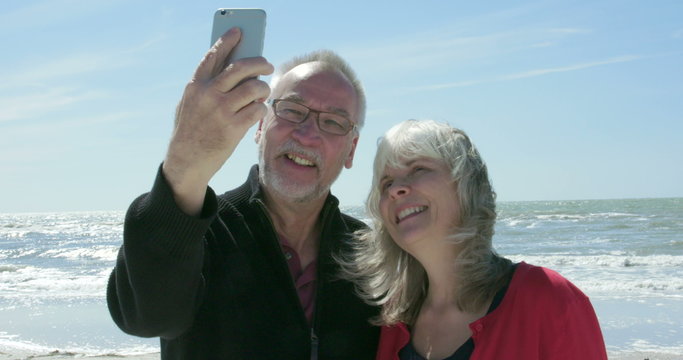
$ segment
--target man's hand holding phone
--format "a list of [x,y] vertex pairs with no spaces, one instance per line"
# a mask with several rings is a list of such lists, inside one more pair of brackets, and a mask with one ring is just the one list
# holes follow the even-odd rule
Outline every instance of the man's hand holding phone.
[[231,60],[230,56],[242,37],[242,33],[239,28],[233,27],[217,40],[202,60],[185,90],[176,112],[176,123],[163,166],[164,176],[174,192],[176,203],[188,215],[198,215],[203,205],[207,186],[210,180],[230,156],[250,127],[266,115],[267,108],[264,102],[270,94],[270,89],[267,83],[258,79],[258,76],[271,74],[275,68],[264,57],[253,57]]

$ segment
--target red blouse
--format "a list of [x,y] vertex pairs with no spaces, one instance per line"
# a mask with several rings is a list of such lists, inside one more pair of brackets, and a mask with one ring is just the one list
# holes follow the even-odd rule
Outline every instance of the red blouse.
[[[489,314],[470,324],[475,347],[470,360],[529,360],[540,359],[567,360],[606,360],[607,356],[603,338],[599,324],[593,308],[587,296],[573,284],[553,270],[527,264],[523,262],[518,265],[505,295],[499,306]],[[392,326],[385,326],[381,328],[380,342],[376,360],[399,360],[398,353],[410,340],[410,334],[405,324],[399,323]]]

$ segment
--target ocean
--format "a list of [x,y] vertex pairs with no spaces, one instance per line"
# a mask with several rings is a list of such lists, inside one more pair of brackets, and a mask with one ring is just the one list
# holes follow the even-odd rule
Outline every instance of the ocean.
[[[657,199],[512,202],[498,203],[499,216],[493,245],[499,253],[513,260],[552,268],[573,282],[590,297],[600,321],[610,356],[633,352],[668,354],[683,358],[683,198]],[[123,356],[158,352],[158,340],[133,337],[122,333],[109,317],[105,299],[105,288],[122,239],[124,213],[120,211],[0,214],[0,354],[24,354],[28,356],[44,356],[67,355],[76,357],[96,355]],[[365,217],[361,206],[346,206],[343,210],[361,218]]]

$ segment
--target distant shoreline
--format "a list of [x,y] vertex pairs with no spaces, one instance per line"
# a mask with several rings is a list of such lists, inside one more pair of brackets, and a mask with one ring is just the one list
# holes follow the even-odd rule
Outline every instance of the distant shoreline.
[[[615,201],[662,200],[683,200],[683,196],[674,196],[672,197],[639,197],[592,199],[561,199],[527,200],[510,200],[498,198],[497,204],[514,203],[554,202],[573,202],[596,201]],[[122,209],[108,210],[97,210],[23,210],[13,211],[0,210],[0,215],[29,215],[52,214],[68,214],[91,213],[105,213],[118,212],[125,213],[127,208]],[[345,208],[364,207],[364,204],[347,204],[343,203],[343,198],[340,198],[340,207]],[[130,198],[132,203],[134,198]],[[332,195],[336,195],[334,191]]]

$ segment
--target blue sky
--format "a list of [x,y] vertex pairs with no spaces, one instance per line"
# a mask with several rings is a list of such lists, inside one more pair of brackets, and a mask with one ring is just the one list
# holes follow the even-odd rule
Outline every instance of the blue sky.
[[[487,162],[496,191],[501,201],[668,197],[683,197],[683,41],[683,2],[679,1],[352,1],[339,2],[307,1],[204,1],[53,0],[3,2],[0,6],[0,203],[0,212],[95,210],[124,210],[136,195],[149,190],[171,135],[174,109],[191,74],[209,46],[213,11],[220,7],[263,7],[268,14],[264,56],[276,65],[298,54],[321,48],[334,49],[351,63],[364,83],[368,98],[367,126],[363,129],[353,169],[344,172],[332,189],[344,205],[361,205],[367,193],[377,138],[395,123],[410,118],[443,120],[468,132]],[[220,193],[242,183],[250,166],[258,160],[252,130],[210,184]]]

